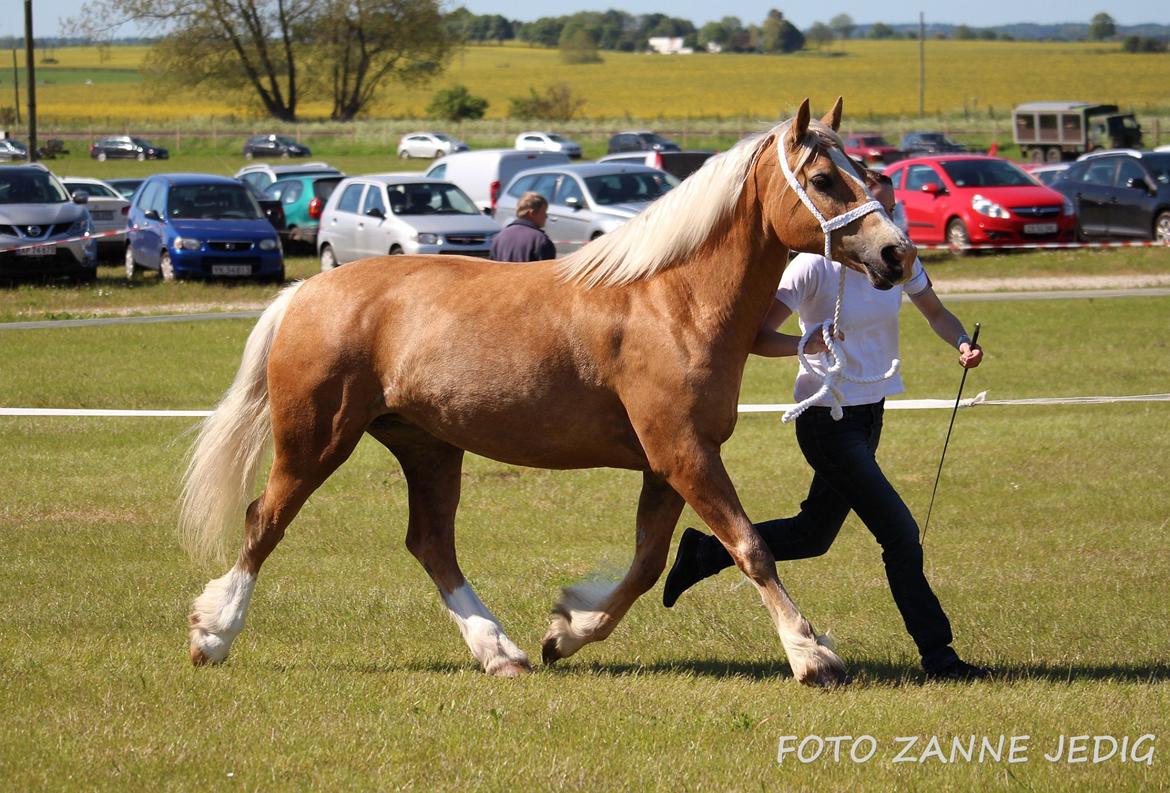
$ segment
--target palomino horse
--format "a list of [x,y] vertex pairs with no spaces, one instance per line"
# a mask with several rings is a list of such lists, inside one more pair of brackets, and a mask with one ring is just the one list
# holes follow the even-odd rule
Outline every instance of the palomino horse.
[[[825,248],[821,225],[782,175],[781,156],[826,220],[866,206],[871,198],[839,153],[840,100],[822,122],[810,121],[807,99],[795,118],[717,157],[634,220],[561,261],[520,266],[441,256],[381,257],[345,266],[285,289],[262,315],[246,344],[240,371],[216,410],[201,428],[185,478],[179,526],[193,552],[222,548],[227,528],[245,514],[244,545],[232,570],[207,585],[190,615],[190,657],[195,664],[222,662],[241,628],[259,569],[303,504],[368,433],[388,448],[403,467],[410,497],[406,545],[429,573],[473,654],[489,675],[514,676],[529,670],[529,662],[474,592],[457,565],[454,530],[464,450],[515,465],[550,468],[613,467],[643,471],[633,563],[620,583],[569,587],[554,610],[541,650],[548,664],[608,636],[636,599],[654,585],[664,567],[672,534],[685,499],[720,539],[769,609],[796,678],[805,683],[831,685],[845,680],[844,663],[819,639],[782,586],[771,554],[752,527],[719,456],[734,428],[742,371],[791,249],[821,253]],[[875,287],[888,288],[909,271],[916,249],[883,212],[877,210],[831,232],[832,257],[868,274]],[[269,437],[275,446],[271,469],[262,495],[243,510]]]

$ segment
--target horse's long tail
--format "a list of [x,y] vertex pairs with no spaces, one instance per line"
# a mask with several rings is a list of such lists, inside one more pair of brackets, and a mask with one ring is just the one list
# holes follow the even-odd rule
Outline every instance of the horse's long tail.
[[222,558],[227,530],[239,521],[255,482],[256,472],[271,442],[267,365],[271,345],[292,298],[303,282],[297,282],[284,289],[263,313],[247,339],[241,364],[233,382],[210,416],[203,421],[190,452],[182,488],[178,529],[181,543],[193,558]]

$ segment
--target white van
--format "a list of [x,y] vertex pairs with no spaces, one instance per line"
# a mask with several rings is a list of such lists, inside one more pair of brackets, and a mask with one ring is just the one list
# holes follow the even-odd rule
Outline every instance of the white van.
[[502,188],[508,184],[516,173],[532,168],[566,164],[571,161],[565,154],[556,152],[522,151],[511,149],[486,149],[457,153],[447,156],[426,171],[426,178],[445,180],[456,184],[487,214],[493,214]]

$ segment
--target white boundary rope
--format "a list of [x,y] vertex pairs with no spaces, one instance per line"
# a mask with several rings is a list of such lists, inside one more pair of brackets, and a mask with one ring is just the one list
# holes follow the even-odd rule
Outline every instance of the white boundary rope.
[[[986,398],[987,391],[983,391],[973,397],[961,400],[958,407],[1060,405],[1077,405],[1152,402],[1170,402],[1170,393],[1141,394],[1137,395],[1049,397],[994,400]],[[100,417],[137,418],[170,417],[200,418],[211,415],[211,410],[92,409],[46,408],[13,408],[0,407],[0,416],[21,417]],[[892,410],[952,409],[955,401],[948,399],[904,399],[900,400],[886,400],[884,408]],[[790,410],[796,405],[790,404],[740,404],[737,409],[740,414],[775,413]]]

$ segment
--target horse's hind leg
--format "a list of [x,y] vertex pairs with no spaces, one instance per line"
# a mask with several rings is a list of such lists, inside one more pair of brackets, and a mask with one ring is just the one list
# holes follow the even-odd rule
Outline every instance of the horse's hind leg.
[[673,531],[684,504],[683,499],[660,476],[646,472],[638,506],[635,557],[625,577],[615,585],[587,582],[563,589],[561,601],[554,607],[552,621],[542,643],[542,658],[546,664],[570,656],[587,643],[602,640],[610,634],[635,601],[655,584],[664,568]]
[[506,635],[501,625],[481,601],[463,575],[458,564],[455,547],[455,516],[460,496],[463,451],[410,428],[399,428],[398,432],[375,427],[369,431],[393,452],[401,463],[408,485],[409,518],[406,545],[434,581],[451,616],[472,653],[489,675],[514,677],[530,671],[528,657]]
[[275,450],[273,462],[264,491],[246,510],[244,543],[234,567],[225,575],[208,583],[203,592],[195,601],[189,620],[189,652],[193,664],[220,663],[226,659],[232,643],[241,631],[260,567],[284,535],[286,529],[310,495],[349,457],[362,435],[363,427],[339,421],[340,428],[334,433],[328,422],[314,431],[290,431],[285,433],[274,427]]

